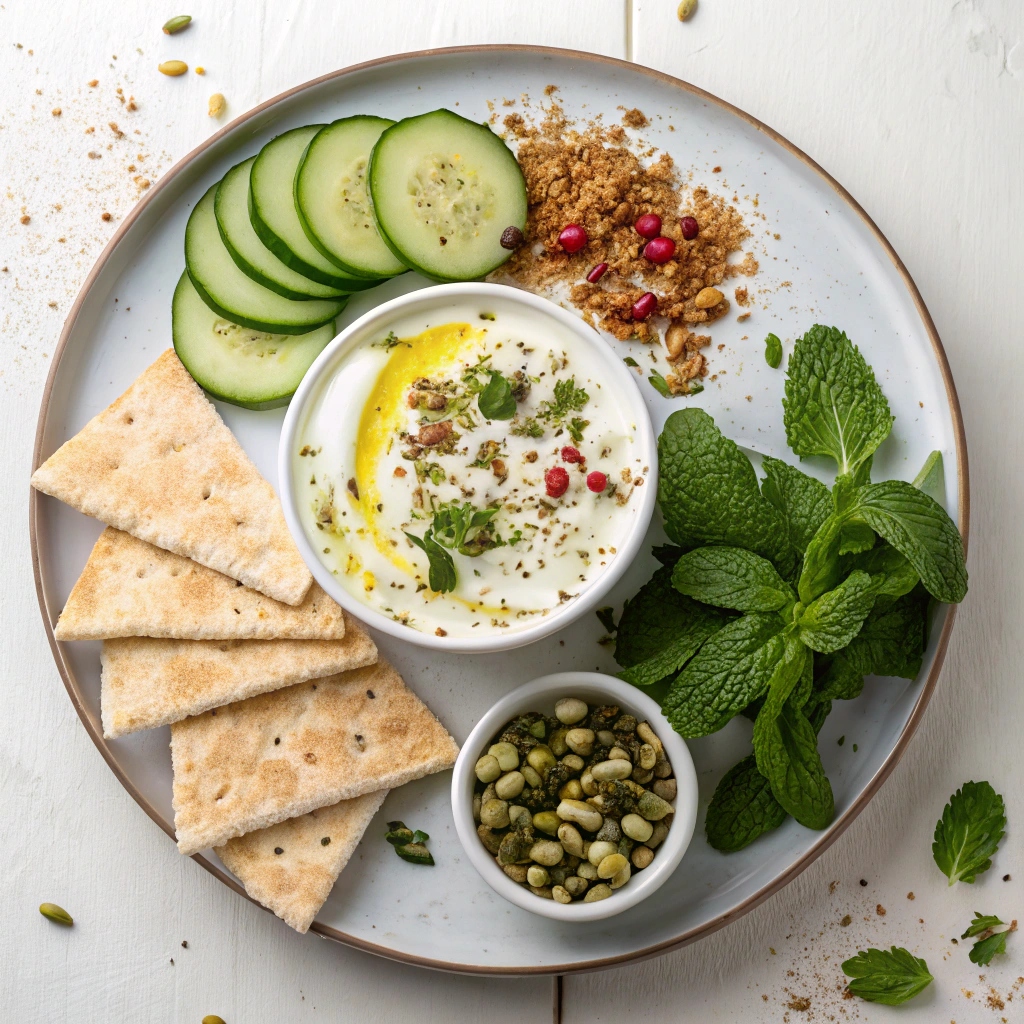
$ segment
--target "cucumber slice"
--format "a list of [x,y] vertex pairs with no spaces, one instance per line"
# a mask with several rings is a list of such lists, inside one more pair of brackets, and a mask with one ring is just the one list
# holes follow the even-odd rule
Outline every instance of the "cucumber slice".
[[185,255],[187,271],[193,283],[207,305],[221,316],[235,323],[255,330],[286,334],[301,334],[334,320],[346,304],[347,298],[333,300],[319,299],[297,300],[286,298],[254,281],[236,266],[220,236],[215,214],[215,197],[218,185],[213,185],[197,204],[189,218],[185,234]]
[[294,200],[294,184],[297,168],[308,144],[324,125],[311,125],[294,129],[275,138],[260,151],[250,173],[249,213],[252,225],[261,240],[280,260],[299,273],[315,281],[349,291],[360,290],[374,286],[380,279],[347,274],[319,252],[306,236],[299,219]]
[[368,172],[369,190],[378,229],[396,256],[413,269],[440,281],[468,280],[485,276],[509,258],[512,252],[501,247],[499,239],[508,226],[525,227],[527,208],[526,184],[515,157],[502,140],[487,127],[443,109],[402,120],[384,131],[372,151]]
[[397,259],[377,232],[366,186],[366,169],[370,152],[382,132],[395,122],[384,118],[368,116],[353,116],[336,121],[321,130],[308,144],[295,176],[294,199],[301,224],[308,238],[323,255],[347,272],[380,277],[398,275],[406,270],[405,265]]
[[291,299],[332,298],[344,294],[339,289],[308,279],[283,263],[264,245],[253,228],[248,214],[249,179],[255,156],[230,169],[218,186],[215,199],[215,213],[221,237],[236,265],[250,278],[277,293]]
[[286,404],[311,364],[336,333],[333,322],[298,336],[266,333],[241,326],[221,317],[207,306],[186,272],[180,277],[172,302],[172,335],[175,351],[193,378],[212,396],[249,409],[267,409]]

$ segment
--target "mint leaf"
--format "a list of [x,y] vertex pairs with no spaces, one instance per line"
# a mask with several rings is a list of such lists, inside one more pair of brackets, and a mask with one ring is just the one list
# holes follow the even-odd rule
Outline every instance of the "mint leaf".
[[944,465],[941,451],[937,450],[931,452],[913,482],[914,487],[923,491],[941,503],[944,497]]
[[917,572],[927,590],[940,602],[959,603],[967,593],[967,577],[962,540],[956,526],[946,512],[933,498],[906,482],[891,480],[862,487],[857,493],[855,501],[856,515],[907,558]]
[[663,397],[668,398],[672,398],[672,393],[664,376],[655,369],[651,369],[648,381],[655,390]]
[[965,939],[978,936],[987,931],[1004,924],[999,918],[993,915],[982,915],[975,911],[975,916],[968,928],[961,936],[961,939]]
[[792,570],[795,560],[784,517],[760,492],[756,475],[751,464],[735,443],[723,436],[707,413],[696,407],[675,412],[669,417],[659,438],[659,500],[670,539],[688,549],[710,543],[744,547],[772,561],[784,576]]
[[782,341],[773,333],[769,333],[765,340],[765,359],[767,364],[772,368],[778,368],[781,363],[783,355]]
[[885,542],[848,560],[846,564],[850,570],[858,569],[870,574],[878,596],[897,598],[912,591],[919,581],[918,575],[905,556]]
[[832,498],[828,489],[824,484],[787,463],[771,457],[764,457],[762,463],[766,476],[761,486],[761,493],[786,519],[790,542],[800,553],[805,551],[811,539],[833,510]]
[[856,554],[867,552],[873,548],[877,539],[873,530],[863,521],[855,519],[844,522],[841,529],[838,550],[839,555]]
[[651,686],[678,671],[710,636],[717,632],[728,620],[726,614],[696,603],[679,593],[672,585],[672,567],[668,566],[656,571],[652,578],[625,606],[619,621],[616,637],[615,659],[626,669],[619,676],[635,686]]
[[677,732],[688,738],[707,735],[723,727],[731,718],[763,693],[768,686],[772,671],[784,648],[783,632],[784,622],[779,615],[754,613],[730,622],[708,639],[679,675],[663,702],[664,713]]
[[991,868],[991,858],[996,852],[1006,824],[1004,802],[988,782],[976,783],[972,781],[966,783],[952,796],[936,826],[932,849],[935,862],[948,878],[950,886],[959,881],[974,883],[976,876]]
[[890,433],[893,421],[887,402],[869,366],[845,333],[836,328],[815,325],[796,343],[788,364],[784,401],[784,419],[789,445],[800,458],[818,455],[830,456],[836,461],[840,475],[852,474],[871,456]]
[[478,404],[481,415],[488,420],[510,420],[515,415],[517,407],[509,381],[499,371],[490,371],[490,380],[478,396]]
[[833,513],[823,522],[808,544],[805,553],[797,588],[800,599],[805,605],[809,605],[821,595],[833,589],[842,579],[842,567],[839,553],[844,519],[840,513]]
[[839,586],[818,598],[804,609],[798,620],[800,640],[813,650],[823,653],[832,653],[848,645],[859,632],[864,621],[873,608],[877,595],[870,575],[856,569]]
[[422,539],[406,532],[407,538],[423,551],[427,555],[429,566],[428,581],[431,590],[441,593],[453,591],[457,583],[457,575],[452,556],[434,538],[432,532],[429,528]]
[[969,959],[977,965],[988,966],[995,955],[1006,953],[1006,942],[1011,929],[1006,929],[987,936],[975,942],[969,953]]
[[760,836],[780,826],[788,815],[772,794],[770,785],[757,769],[755,757],[751,754],[732,767],[718,784],[706,813],[705,830],[709,845],[722,852],[734,852],[744,848]]
[[742,548],[723,546],[698,548],[683,555],[676,564],[672,578],[673,585],[684,595],[713,606],[748,612],[764,612],[777,611],[795,602],[795,595],[768,560]]
[[923,991],[933,980],[925,961],[915,957],[905,949],[893,946],[889,952],[873,948],[858,952],[856,956],[845,961],[841,965],[844,973],[853,980],[848,984],[849,991],[865,1000],[890,1005],[900,1005]]

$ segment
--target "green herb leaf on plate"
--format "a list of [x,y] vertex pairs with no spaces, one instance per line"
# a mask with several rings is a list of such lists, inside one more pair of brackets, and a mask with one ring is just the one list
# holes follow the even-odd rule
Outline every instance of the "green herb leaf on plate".
[[798,619],[800,640],[813,650],[826,654],[835,652],[848,645],[859,632],[864,621],[873,608],[877,596],[870,574],[855,569],[839,586],[822,595],[805,608]]
[[951,798],[936,826],[932,849],[935,862],[948,878],[950,886],[959,881],[973,883],[977,875],[987,871],[1004,833],[1006,821],[1003,799],[988,782],[971,782],[966,783]]
[[781,363],[783,355],[783,349],[781,340],[773,333],[769,333],[765,340],[765,359],[767,364],[774,369],[779,367]]
[[434,539],[432,532],[429,528],[422,539],[406,531],[406,537],[427,555],[429,566],[428,582],[431,590],[441,593],[451,592],[457,584],[457,575],[453,559],[449,552]]
[[706,411],[688,407],[669,416],[658,442],[659,462],[659,500],[670,540],[687,548],[710,544],[723,544],[746,548],[772,561],[783,577],[793,569],[796,555],[789,539],[786,521],[781,512],[761,494],[753,467],[734,442],[724,437]]
[[809,542],[833,510],[832,497],[827,487],[821,482],[783,461],[765,456],[761,462],[766,475],[761,487],[761,494],[786,518],[789,538],[794,548],[800,552],[806,551]]
[[401,821],[387,822],[387,831],[384,838],[395,848],[396,854],[405,861],[416,864],[431,866],[435,863],[431,854],[424,844],[429,840],[429,835],[420,830],[412,831]]
[[665,378],[661,373],[654,369],[651,369],[648,381],[655,390],[665,398],[672,398],[673,395]]
[[842,971],[853,980],[847,986],[852,993],[866,1000],[894,1006],[899,1005],[919,994],[934,980],[924,960],[915,957],[905,949],[893,946],[889,951],[873,949],[858,952],[856,956],[843,962]]
[[873,454],[890,433],[894,418],[870,367],[845,333],[834,327],[815,325],[797,342],[789,359],[783,404],[787,438],[791,448],[801,458],[818,455],[831,457],[837,462],[839,475],[851,475]]
[[786,624],[778,614],[751,613],[728,623],[705,642],[676,679],[663,703],[666,716],[678,733],[688,738],[707,735],[720,729],[736,714],[763,694],[768,687],[773,670],[786,646],[782,634]]
[[626,356],[623,361],[626,365],[635,368],[639,368],[639,364],[632,356]]
[[759,837],[781,825],[788,815],[772,794],[770,785],[757,769],[755,755],[750,755],[733,766],[719,782],[706,813],[705,830],[709,845],[722,852],[734,852],[744,848]]
[[503,421],[512,419],[516,412],[517,406],[509,381],[499,371],[490,371],[490,380],[478,396],[478,404],[481,415],[486,419]]
[[936,450],[931,452],[913,482],[913,486],[923,491],[941,503],[944,497],[944,468],[942,451]]
[[795,602],[795,596],[789,586],[779,575],[773,564],[760,556],[742,548],[726,546],[700,547],[683,555],[676,564],[673,573],[673,584],[681,593],[705,604],[747,612],[765,612],[778,611]]

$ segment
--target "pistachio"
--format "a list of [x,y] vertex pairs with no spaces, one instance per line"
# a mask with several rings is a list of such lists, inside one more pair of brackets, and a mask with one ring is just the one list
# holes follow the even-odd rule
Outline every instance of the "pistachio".
[[182,31],[191,23],[191,16],[185,15],[181,15],[170,18],[162,27],[162,30],[165,34],[172,35]]
[[661,779],[671,777],[673,772],[670,762],[662,757],[657,762],[653,771],[654,776]]
[[652,746],[657,754],[663,754],[663,745],[647,721],[638,724],[636,730],[638,736],[643,742]]
[[642,843],[651,838],[655,827],[650,822],[636,813],[625,815],[621,821],[622,831],[630,838]]
[[567,904],[572,902],[572,896],[568,890],[561,885],[557,885],[552,888],[552,898],[557,902],[561,904]]
[[594,779],[591,771],[588,768],[580,777],[581,788],[587,796],[595,796],[598,792],[598,784]]
[[568,729],[563,727],[554,731],[549,738],[549,745],[552,752],[556,757],[561,757],[565,755],[569,749],[566,742],[566,737]]
[[581,895],[585,892],[588,886],[587,880],[578,874],[567,877],[564,883],[564,887],[569,893],[573,897]]
[[723,301],[724,297],[721,291],[713,287],[705,287],[698,292],[694,299],[695,306],[699,309],[708,309],[717,305]]
[[532,788],[538,788],[542,786],[543,780],[536,770],[530,764],[520,766],[520,770],[528,786]]
[[636,843],[637,842],[628,836],[624,836],[618,841],[617,848],[617,852],[624,856],[629,857]]
[[490,783],[485,788],[481,796],[482,804],[486,804],[489,800],[496,799],[496,789],[494,783]]
[[534,827],[545,833],[553,835],[557,833],[557,829],[561,823],[561,818],[555,811],[542,811],[533,815],[533,823]]
[[616,742],[614,734],[611,730],[604,729],[606,730],[599,730],[596,734],[597,742],[602,746],[610,747],[614,746]]
[[619,732],[630,733],[635,732],[637,727],[637,719],[633,716],[629,714],[622,714],[614,724],[614,729]]
[[73,919],[70,914],[61,907],[53,903],[44,902],[39,907],[39,912],[45,917],[53,922],[67,926],[73,926]]
[[502,772],[508,772],[517,769],[519,765],[519,754],[515,746],[510,743],[504,742],[500,742],[491,746],[488,751],[488,755],[493,756],[497,761]]
[[527,881],[530,886],[539,887],[547,885],[551,879],[548,870],[538,864],[532,864],[527,870]]
[[677,796],[677,782],[673,777],[668,779],[658,779],[652,786],[652,791],[657,795],[666,801],[673,802]]
[[657,761],[657,754],[653,746],[648,743],[644,743],[640,748],[638,756],[638,761],[639,765],[642,769],[649,770],[654,768]]
[[654,776],[653,770],[645,770],[639,767],[635,767],[631,776],[632,780],[644,785],[650,782]]
[[562,764],[571,771],[576,772],[582,772],[585,766],[585,761],[579,755],[573,754],[567,754],[560,759]]
[[672,805],[652,792],[646,791],[637,801],[637,810],[641,816],[650,821],[658,821],[673,812]]
[[481,823],[491,828],[504,828],[510,824],[507,801],[499,799],[492,799],[483,804],[481,808]]
[[585,795],[578,779],[570,779],[559,791],[558,796],[562,799],[569,799],[581,801]]
[[627,779],[632,772],[632,765],[628,760],[620,759],[610,759],[591,766],[591,773],[594,779],[599,782]]
[[501,776],[501,768],[497,758],[490,754],[486,754],[477,760],[474,770],[477,778],[485,784],[496,781]]
[[577,823],[588,831],[597,831],[603,823],[603,815],[594,808],[579,800],[562,800],[558,806],[556,814],[563,820]]
[[554,866],[561,860],[564,852],[560,843],[552,840],[538,840],[531,847],[529,853],[530,858],[539,864],[547,866]]
[[530,850],[534,842],[532,830],[520,829],[513,829],[502,836],[497,856],[502,865],[520,863],[529,859]]
[[496,833],[488,826],[482,824],[477,827],[477,833],[483,845],[492,855],[497,856],[499,853],[502,837]]
[[603,858],[598,865],[598,877],[604,879],[611,879],[629,865],[626,857],[618,853],[615,853]]
[[593,751],[595,736],[594,731],[586,728],[577,728],[568,731],[565,737],[566,745],[577,755],[587,758]]
[[552,751],[547,745],[539,744],[532,748],[527,755],[527,760],[530,766],[534,768],[539,774],[543,778],[548,770],[554,766],[557,762],[555,756]]
[[553,899],[552,890],[548,887],[538,887],[528,886],[532,893],[542,898]]
[[688,20],[696,9],[698,0],[681,0],[677,8],[677,14],[678,20],[683,21]]
[[185,62],[178,60],[170,60],[158,64],[158,71],[165,75],[174,77],[179,76],[187,72],[188,66]]
[[473,802],[473,806],[472,808],[474,821],[479,824],[480,820],[480,812],[482,805],[482,801],[481,794],[477,793],[474,793]]
[[633,865],[637,870],[642,870],[649,866],[653,861],[654,857],[654,851],[645,845],[639,845],[633,850],[630,858]]
[[579,865],[577,869],[577,875],[587,881],[593,881],[597,879],[597,867],[587,861]]
[[549,874],[550,884],[555,885],[562,885],[571,872],[570,868],[561,863],[551,868]]
[[583,899],[583,903],[590,903],[599,901],[607,898],[612,895],[611,887],[607,884],[602,883],[594,886],[589,889]]
[[562,723],[566,725],[573,725],[583,720],[589,712],[588,704],[577,698],[567,697],[559,700],[555,706],[555,717]]
[[528,868],[525,864],[504,864],[502,867],[503,872],[510,878],[518,884],[526,884],[528,875]]
[[619,888],[629,881],[631,874],[631,867],[627,860],[623,867],[614,875],[609,880],[609,885],[614,890]]
[[546,736],[547,732],[547,725],[543,719],[539,719],[530,725],[528,731],[530,735],[539,740],[543,740]]
[[592,843],[588,851],[587,856],[588,861],[597,868],[604,859],[617,853],[617,847],[615,843],[606,841],[597,841]]
[[617,745],[612,747],[608,754],[608,760],[624,760],[631,761],[628,751]]
[[578,830],[570,822],[563,822],[558,827],[557,832],[557,836],[563,847],[566,853],[578,857],[584,856],[583,841]]
[[517,771],[510,771],[497,780],[495,787],[497,797],[503,800],[510,800],[520,795],[525,787],[525,778],[521,772]]
[[533,815],[529,809],[520,805],[513,805],[509,807],[509,815],[510,823],[513,828],[520,828],[528,825],[532,825]]
[[653,832],[651,836],[644,844],[652,849],[656,849],[664,840],[668,836],[669,829],[663,820],[654,823]]
[[209,98],[208,105],[208,116],[218,118],[223,114],[226,108],[226,100],[222,93],[215,93]]

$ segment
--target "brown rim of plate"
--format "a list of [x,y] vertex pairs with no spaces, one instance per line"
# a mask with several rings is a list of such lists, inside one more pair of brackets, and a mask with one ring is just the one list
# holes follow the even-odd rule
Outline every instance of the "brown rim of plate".
[[[863,221],[895,266],[913,300],[939,363],[954,426],[958,476],[959,527],[966,551],[970,519],[967,445],[959,401],[944,348],[917,286],[895,250],[871,218],[843,186],[805,153],[764,123],[735,106],[695,86],[667,74],[621,60],[582,51],[530,45],[500,44],[426,49],[375,59],[326,74],[275,96],[232,121],[176,163],[123,220],[88,275],[66,319],[54,356],[42,397],[33,454],[33,471],[43,462],[42,439],[56,373],[83,304],[98,275],[140,213],[170,181],[185,170],[194,159],[236,128],[286,99],[327,82],[372,68],[412,59],[488,52],[540,54],[607,65],[659,80],[730,112],[757,129],[816,172]],[[314,922],[310,930],[355,948],[406,964],[465,974],[526,976],[591,972],[652,958],[696,941],[744,915],[780,890],[818,858],[846,829],[867,804],[898,763],[920,723],[940,675],[957,609],[950,606],[937,641],[935,660],[909,718],[892,751],[859,797],[787,871],[730,911],[674,939],[619,956],[539,967],[491,967],[466,965],[400,953]],[[52,630],[55,618],[44,597],[36,526],[41,495],[30,487],[29,511],[31,552],[37,595],[50,647],[69,696],[88,733],[118,780],[155,823],[174,839],[173,825],[162,817],[125,776],[102,734],[100,722],[85,705],[78,683]],[[231,889],[250,899],[238,882],[200,853],[192,858]]]

